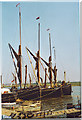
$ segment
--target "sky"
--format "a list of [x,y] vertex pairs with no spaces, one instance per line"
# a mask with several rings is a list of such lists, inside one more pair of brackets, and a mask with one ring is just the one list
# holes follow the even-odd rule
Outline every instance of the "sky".
[[[41,57],[45,59],[48,63],[49,53],[49,33],[50,31],[51,35],[52,55],[52,62],[53,68],[56,61],[56,63],[58,71],[57,76],[57,80],[63,80],[64,78],[64,71],[66,71],[66,80],[73,81],[80,81],[80,41],[79,12],[79,3],[77,2],[22,2],[20,3],[22,18],[22,28],[21,32],[22,40],[22,65],[23,77],[23,81],[24,83],[25,71],[24,65],[27,64],[28,70],[27,72],[31,74],[33,79],[33,71],[31,67],[27,53],[25,47],[28,47],[33,53],[34,54],[37,52],[38,48],[38,24],[40,21],[40,26],[41,30],[40,35],[41,33],[40,40],[40,53]],[[17,2],[6,2],[2,3],[2,69],[3,83],[10,83],[13,79],[12,72],[15,73],[15,71],[13,63],[8,45],[8,43],[10,43],[16,51],[18,54],[18,47],[20,42],[19,39],[19,18],[18,14],[19,10],[19,7],[16,7]],[[56,58],[55,63],[54,60],[54,54],[53,46],[55,46],[56,56]],[[45,76],[41,65],[41,75],[44,79],[44,74]],[[32,57],[30,56],[34,66],[35,68],[35,63]],[[37,17],[40,16],[40,20],[36,21],[36,17]],[[51,28],[49,32],[45,31],[49,28]],[[43,63],[44,67],[47,67],[44,65]],[[35,81],[34,78],[33,81]]]
[[[2,56],[2,20],[1,18],[0,20],[0,34],[1,32],[0,37],[0,56]],[[2,18],[2,3],[0,3],[0,17]],[[1,58],[0,60],[0,65],[1,67],[2,66],[2,62],[1,64],[2,60]],[[0,66],[0,75],[1,74],[1,70],[2,72],[1,68]]]

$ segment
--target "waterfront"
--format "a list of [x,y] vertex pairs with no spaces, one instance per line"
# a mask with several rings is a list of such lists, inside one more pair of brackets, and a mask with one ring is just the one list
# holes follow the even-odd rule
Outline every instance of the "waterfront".
[[[72,95],[64,96],[58,98],[54,98],[50,99],[52,98],[44,100],[41,101],[42,105],[42,110],[48,110],[55,109],[55,111],[60,110],[65,110],[67,108],[67,104],[70,103],[77,104],[78,102],[78,97],[80,100],[80,90],[81,86],[72,86],[72,92],[73,90]],[[8,116],[13,112],[15,112],[15,109],[9,109],[9,110],[5,108],[2,108],[2,115],[5,114],[3,115],[8,115]],[[24,101],[22,105],[23,105],[23,108],[25,108],[24,111],[29,110],[28,106],[25,105],[28,105],[30,102],[31,101],[25,101],[25,103]],[[22,110],[22,106],[20,106],[21,107],[17,109]],[[65,115],[62,117],[67,117]],[[33,109],[32,106],[31,109]],[[26,108],[27,106],[27,110]],[[32,100],[31,102],[32,103]]]
[[[67,104],[70,103],[77,104],[77,102],[80,97],[77,91],[81,90],[80,89],[75,87],[73,87],[73,92],[71,96],[70,97],[71,91],[71,84],[69,82],[65,84],[66,79],[69,81],[73,82],[73,80],[77,81],[80,80],[80,74],[79,47],[80,49],[79,42],[79,28],[77,16],[79,15],[78,12],[78,4],[74,3],[70,4],[66,3],[63,4],[59,3],[43,3],[45,2],[37,3],[26,2],[24,3],[18,3],[18,4],[14,2],[10,3],[3,3],[3,35],[2,33],[3,39],[3,45],[2,60],[4,64],[2,66],[2,72],[3,80],[1,80],[1,84],[4,83],[9,83],[12,87],[11,92],[10,94],[9,92],[4,90],[2,94],[2,103],[4,99],[4,103],[8,102],[8,103],[12,101],[17,103],[17,100],[22,101],[20,106],[19,109],[23,109],[21,111],[25,110],[25,106],[22,105],[26,103],[26,107],[28,107],[28,103],[32,100],[38,98],[38,94],[40,99],[42,99],[43,95],[46,100],[41,100],[41,106],[42,110],[48,110],[52,109],[59,110],[65,109],[67,108]],[[38,86],[34,88],[33,87],[31,83],[31,82],[35,82],[35,80]],[[5,108],[2,113],[3,115],[7,111],[6,106]],[[12,111],[10,106],[9,105],[9,116]],[[13,87],[13,84],[15,81],[16,88],[21,88],[16,90],[14,85]],[[30,84],[29,85],[27,89],[26,83],[28,83],[28,79]],[[49,83],[49,87],[47,89],[47,82]],[[60,84],[57,84],[57,80],[59,80]],[[16,111],[15,107],[13,107],[15,112],[17,112]],[[7,92],[9,94],[3,94]],[[67,96],[62,96],[62,95],[66,95]],[[11,61],[13,61],[13,65],[12,63]],[[77,11],[74,13],[72,12]],[[62,79],[62,84],[61,82]],[[19,106],[19,101],[18,104]]]

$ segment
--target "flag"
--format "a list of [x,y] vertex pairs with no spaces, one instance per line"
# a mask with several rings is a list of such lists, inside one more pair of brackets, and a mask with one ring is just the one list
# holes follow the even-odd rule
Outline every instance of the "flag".
[[51,30],[49,29],[48,27],[47,31]]
[[15,6],[17,7],[20,3],[19,3]]
[[40,17],[37,17],[36,20],[40,19]]
[[14,80],[10,81],[13,82],[14,82]]

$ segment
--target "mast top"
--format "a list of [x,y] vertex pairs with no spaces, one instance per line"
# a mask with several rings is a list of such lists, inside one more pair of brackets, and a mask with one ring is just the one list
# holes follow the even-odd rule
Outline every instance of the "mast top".
[[49,39],[50,49],[50,53],[51,59],[52,61],[52,57],[51,46],[51,36],[49,32]]
[[[21,9],[19,5],[19,25],[20,37],[20,47],[21,45]],[[20,3],[19,2],[16,6],[17,8],[19,4],[20,6]]]
[[20,35],[20,46],[21,44],[21,10],[19,6],[19,23]]

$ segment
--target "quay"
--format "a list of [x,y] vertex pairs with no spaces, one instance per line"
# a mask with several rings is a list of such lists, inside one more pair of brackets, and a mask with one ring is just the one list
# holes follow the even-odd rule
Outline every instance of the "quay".
[[35,111],[34,109],[32,109],[29,111],[27,110],[30,110],[26,108],[26,110],[24,105],[24,107],[24,111],[22,108],[19,110],[15,110],[13,109],[11,110],[3,108],[2,110],[2,114],[4,114],[5,111],[6,114],[4,115],[11,116],[12,119],[23,119],[34,118],[32,119],[39,118],[62,118],[60,117],[64,118],[62,117],[66,116],[71,118],[72,117],[76,118],[74,117],[79,117],[81,114],[81,110],[76,109],[74,108],[62,110],[55,111],[55,109],[48,110],[44,111],[38,111],[36,107]]

